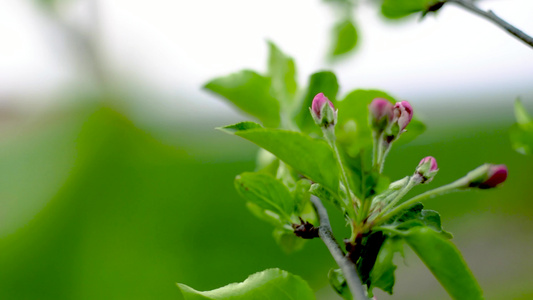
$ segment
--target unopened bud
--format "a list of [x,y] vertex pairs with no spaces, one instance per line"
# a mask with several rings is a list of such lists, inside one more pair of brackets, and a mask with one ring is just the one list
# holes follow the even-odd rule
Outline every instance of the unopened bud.
[[322,127],[327,128],[335,125],[337,120],[337,112],[334,107],[333,103],[326,97],[325,97],[323,93],[319,93],[314,97],[311,108],[310,107],[311,114],[316,124]]
[[408,184],[409,180],[409,176],[407,176],[401,179],[391,183],[389,186],[389,190],[399,190],[403,188]]
[[370,103],[369,108],[369,119],[370,125],[372,129],[378,132],[382,132],[388,125],[391,120],[392,122],[393,114],[393,106],[388,100],[381,98],[376,98]]
[[485,164],[472,171],[467,174],[467,178],[469,179],[469,187],[477,187],[481,189],[487,189],[496,187],[505,181],[508,175],[508,168],[504,165],[499,165]]
[[438,166],[435,158],[431,156],[430,156],[423,158],[416,169],[415,174],[421,177],[421,183],[426,183],[431,181],[437,173],[438,171]]
[[399,127],[399,133],[403,132],[411,120],[413,115],[413,111],[411,106],[408,101],[402,101],[395,104],[393,110],[393,123],[397,123]]

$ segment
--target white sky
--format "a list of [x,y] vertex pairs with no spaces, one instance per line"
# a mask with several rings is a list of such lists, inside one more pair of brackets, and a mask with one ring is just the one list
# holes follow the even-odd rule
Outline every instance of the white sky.
[[[333,69],[338,76],[343,93],[356,88],[380,88],[416,104],[442,100],[440,94],[463,96],[481,91],[487,94],[499,93],[512,103],[516,95],[533,95],[533,50],[486,21],[450,4],[443,8],[436,17],[431,16],[420,22],[416,18],[396,24],[387,23],[380,17],[376,6],[362,0],[356,12],[356,20],[360,30],[360,47],[354,56],[334,64],[328,64],[325,59],[329,44],[329,31],[335,19],[331,7],[319,0],[278,0],[260,1],[238,0],[120,0],[98,1],[99,25],[94,27],[88,8],[91,0],[73,0],[76,4],[66,8],[63,15],[82,29],[99,31],[101,49],[108,70],[123,82],[143,86],[156,96],[147,101],[166,110],[179,110],[185,107],[209,114],[232,111],[225,104],[200,89],[201,85],[211,78],[247,68],[265,71],[267,51],[265,40],[270,39],[296,59],[300,84],[304,85],[312,72],[322,69]],[[52,102],[49,98],[80,80],[77,67],[65,42],[43,14],[30,0],[0,0],[0,102],[29,108],[45,106]],[[489,8],[529,34],[533,34],[533,0],[485,0],[479,2],[482,7]]]

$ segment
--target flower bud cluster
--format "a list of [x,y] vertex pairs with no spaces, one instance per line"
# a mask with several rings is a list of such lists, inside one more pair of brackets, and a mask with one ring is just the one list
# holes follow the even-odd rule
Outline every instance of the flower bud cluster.
[[[393,104],[384,98],[376,98],[369,104],[369,123],[375,139],[374,165],[381,172],[383,167],[383,163],[393,141],[397,139],[406,129],[413,117],[413,109],[408,101],[403,101]],[[420,161],[412,177],[407,177],[390,185],[387,193],[377,196],[373,209],[379,204],[389,198],[393,194],[398,194],[400,199],[412,186],[431,182],[439,171],[436,159],[430,155]],[[454,188],[473,188],[487,189],[497,187],[506,180],[508,171],[505,165],[497,165],[485,164],[470,172],[463,178],[457,181]],[[337,122],[337,111],[332,103],[323,93],[319,93],[313,99],[310,111],[314,121],[323,129],[326,139],[334,144],[334,127]]]
[[384,162],[393,141],[397,139],[401,133],[405,132],[405,129],[412,119],[413,113],[412,108],[408,101],[403,101],[393,104],[387,100],[382,98],[375,98],[369,105],[369,124],[373,133],[374,150],[373,165],[378,168],[381,172],[383,168]]
[[412,107],[408,101],[402,101],[392,105],[392,103],[385,99],[381,98],[376,98],[369,104],[369,117],[370,125],[373,131],[380,135],[383,133],[387,134],[387,139],[390,143],[406,130],[405,129],[412,119],[413,113]]

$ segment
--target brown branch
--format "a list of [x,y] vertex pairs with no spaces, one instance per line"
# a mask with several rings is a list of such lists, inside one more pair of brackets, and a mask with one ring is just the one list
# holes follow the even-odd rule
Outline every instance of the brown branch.
[[471,0],[444,0],[444,2],[451,2],[456,4],[475,14],[476,14],[490,21],[520,40],[531,47],[533,47],[533,38],[517,28],[507,22],[492,12],[491,10],[485,11],[476,6]]
[[341,269],[349,288],[352,293],[354,300],[368,300],[365,294],[362,283],[357,272],[356,265],[348,258],[344,254],[333,235],[327,211],[323,205],[320,199],[314,196],[311,196],[311,201],[314,206],[319,217],[320,223],[318,234],[330,252],[332,256]]

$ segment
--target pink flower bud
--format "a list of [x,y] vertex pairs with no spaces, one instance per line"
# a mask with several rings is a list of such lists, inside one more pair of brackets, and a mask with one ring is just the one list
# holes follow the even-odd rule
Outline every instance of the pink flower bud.
[[487,179],[481,183],[478,187],[482,189],[494,188],[495,187],[504,182],[507,178],[508,174],[508,170],[506,166],[504,165],[491,165],[488,170],[487,175]]
[[438,166],[435,158],[431,156],[430,156],[423,158],[416,169],[415,175],[417,175],[420,179],[420,183],[425,183],[429,182],[434,178],[438,171]]
[[386,116],[387,116],[391,121],[393,116],[392,114],[392,110],[393,106],[388,100],[381,98],[376,98],[370,103],[369,108],[371,114],[375,119],[379,120]]
[[326,97],[325,97],[323,93],[318,93],[314,98],[310,109],[312,117],[316,124],[325,129],[332,130],[337,122],[337,112],[334,107],[333,103]]
[[369,104],[369,111],[370,113],[369,118],[371,127],[375,130],[379,132],[383,131],[386,127],[391,120],[392,122],[393,114],[393,106],[388,100],[381,98],[376,98]]
[[487,189],[496,187],[507,179],[508,171],[506,165],[499,165],[485,164],[469,172],[464,178],[465,182],[464,188],[472,187],[476,187],[482,189]]
[[412,118],[413,114],[413,111],[411,106],[408,101],[402,101],[395,104],[393,109],[393,113],[394,119],[398,124],[400,132],[404,131],[407,126],[410,122]]
[[420,161],[419,166],[420,166],[429,161],[430,162],[429,167],[430,165],[429,171],[434,171],[438,170],[438,166],[435,158],[431,156],[429,156],[424,158]]
[[323,107],[326,103],[328,103],[330,107],[334,109],[334,106],[332,102],[326,97],[325,97],[323,93],[318,93],[314,98],[312,102],[312,111],[318,119],[321,119],[321,111]]

